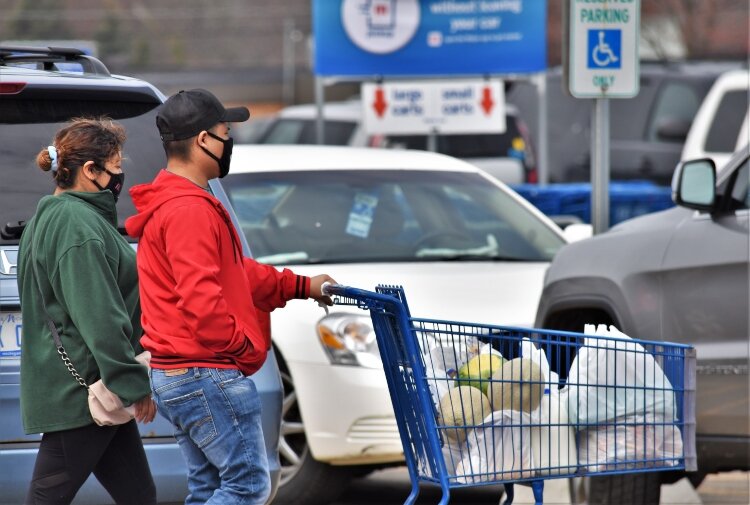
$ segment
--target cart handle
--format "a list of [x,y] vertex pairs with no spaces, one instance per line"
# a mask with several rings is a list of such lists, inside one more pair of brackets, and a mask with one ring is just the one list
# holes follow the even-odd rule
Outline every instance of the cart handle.
[[333,288],[341,286],[341,285],[331,283],[330,281],[325,281],[321,286],[321,294],[324,296],[330,296],[336,294],[331,288]]

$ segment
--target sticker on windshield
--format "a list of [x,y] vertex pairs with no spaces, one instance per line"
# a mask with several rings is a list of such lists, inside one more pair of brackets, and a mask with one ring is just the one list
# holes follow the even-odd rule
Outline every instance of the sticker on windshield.
[[356,193],[353,205],[348,218],[346,229],[347,234],[363,238],[368,237],[373,220],[374,213],[378,203],[378,197],[371,193]]

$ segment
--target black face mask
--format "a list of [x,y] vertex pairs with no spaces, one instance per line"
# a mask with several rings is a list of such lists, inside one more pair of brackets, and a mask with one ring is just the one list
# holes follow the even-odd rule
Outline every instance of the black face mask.
[[92,181],[94,184],[100,191],[109,190],[111,191],[114,197],[115,202],[117,202],[122,189],[124,185],[124,173],[113,173],[105,168],[103,169],[110,177],[110,179],[106,186],[102,186],[95,180]]
[[223,150],[221,158],[217,157],[204,147],[200,146],[206,153],[218,163],[219,169],[219,178],[225,177],[229,172],[230,165],[233,147],[233,138],[224,139],[208,131],[207,132],[208,135],[224,144]]

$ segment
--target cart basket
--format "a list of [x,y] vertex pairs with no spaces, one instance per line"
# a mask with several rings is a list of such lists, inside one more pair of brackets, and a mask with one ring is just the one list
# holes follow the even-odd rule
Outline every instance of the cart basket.
[[543,479],[674,470],[696,470],[695,427],[695,350],[687,345],[631,339],[623,334],[586,334],[411,317],[402,287],[378,286],[375,292],[339,285],[326,285],[323,290],[339,304],[356,306],[370,313],[413,487],[405,503],[415,503],[420,483],[430,483],[443,488],[441,504],[448,503],[451,488],[506,483],[507,503],[512,502],[512,483],[531,484],[538,504],[542,502]]

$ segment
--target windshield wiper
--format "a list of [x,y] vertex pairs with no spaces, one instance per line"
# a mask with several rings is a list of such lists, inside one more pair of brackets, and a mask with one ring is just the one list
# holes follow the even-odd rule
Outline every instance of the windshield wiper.
[[457,253],[443,256],[421,257],[421,261],[501,261],[518,262],[527,261],[531,261],[526,258],[512,257],[509,256],[495,255],[490,256],[485,254],[477,254]]
[[16,223],[6,223],[0,231],[0,237],[4,240],[15,240],[20,239],[22,233],[26,225],[26,221],[19,221]]
[[415,256],[418,258],[450,259],[462,259],[466,257],[488,258],[492,259],[498,256],[499,249],[497,240],[493,234],[487,234],[486,237],[487,242],[486,245],[470,248],[461,248],[463,249],[445,247],[441,248],[424,248],[417,251]]
[[253,258],[260,263],[274,265],[296,263],[308,263],[310,259],[306,251],[296,251],[294,252],[287,252],[257,257]]

